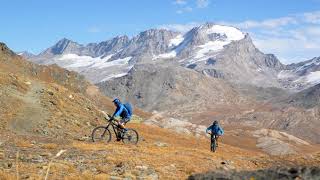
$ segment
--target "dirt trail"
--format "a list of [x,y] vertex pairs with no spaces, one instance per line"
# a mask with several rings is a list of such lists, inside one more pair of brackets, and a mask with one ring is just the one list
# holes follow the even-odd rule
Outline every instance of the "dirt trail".
[[50,113],[45,108],[41,106],[41,91],[43,91],[44,87],[41,83],[33,81],[32,81],[30,85],[30,87],[29,91],[25,94],[19,97],[24,103],[24,104],[17,114],[13,119],[10,124],[10,128],[14,131],[19,134],[27,134],[31,133],[32,134],[39,126],[40,125],[47,121]]

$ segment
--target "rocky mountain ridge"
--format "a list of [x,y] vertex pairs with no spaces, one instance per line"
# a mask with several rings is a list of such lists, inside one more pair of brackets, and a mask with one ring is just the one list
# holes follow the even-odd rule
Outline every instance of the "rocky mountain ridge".
[[234,27],[219,25],[212,23],[206,23],[192,29],[185,34],[163,29],[152,29],[142,32],[131,38],[124,36],[118,36],[109,40],[98,43],[90,43],[85,46],[64,38],[50,48],[35,56],[25,56],[30,60],[39,64],[57,64],[62,67],[79,72],[92,82],[97,83],[109,80],[126,75],[135,64],[140,63],[147,63],[160,61],[164,59],[170,59],[178,63],[182,66],[187,67],[208,76],[216,78],[221,78],[233,83],[253,85],[259,87],[274,87],[297,91],[305,89],[320,81],[318,73],[319,71],[317,58],[307,61],[295,64],[285,65],[280,62],[275,55],[269,54],[264,54],[255,47],[249,35]]

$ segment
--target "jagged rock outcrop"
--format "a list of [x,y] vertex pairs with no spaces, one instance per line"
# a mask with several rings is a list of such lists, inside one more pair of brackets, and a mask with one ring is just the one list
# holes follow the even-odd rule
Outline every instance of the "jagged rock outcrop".
[[170,63],[149,63],[147,64],[137,64],[131,69],[128,75],[98,84],[101,90],[110,97],[119,97],[131,101],[139,107],[149,111],[153,110],[168,111],[178,110],[187,112],[196,107],[201,111],[207,108],[209,104],[213,105],[233,103],[237,103],[241,101],[236,92],[226,83],[221,80],[207,77],[192,70],[181,67],[179,65]]
[[229,44],[224,46],[224,49],[217,54],[213,54],[211,58],[208,54],[206,61],[194,62],[195,70],[201,72],[210,70],[214,72],[219,72],[220,75],[217,76],[217,73],[206,73],[208,76],[213,75],[213,77],[222,77],[226,80],[238,84],[242,84],[254,85],[260,87],[280,87],[277,77],[278,72],[284,69],[284,65],[273,55],[268,54],[264,54],[260,51],[254,46],[250,37],[246,34],[245,38],[238,41],[234,41]]

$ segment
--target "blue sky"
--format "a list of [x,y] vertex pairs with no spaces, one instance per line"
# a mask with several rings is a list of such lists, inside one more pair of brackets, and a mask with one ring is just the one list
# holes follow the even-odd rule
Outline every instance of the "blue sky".
[[65,37],[81,43],[97,42],[105,40],[117,35],[125,35],[133,36],[141,31],[153,28],[165,28],[183,31],[207,21],[236,26],[251,35],[254,42],[263,52],[276,54],[283,62],[288,63],[309,59],[315,56],[320,56],[320,0],[112,0],[20,0],[1,0],[0,10],[1,14],[0,41],[4,42],[15,51],[27,50],[34,53],[38,53],[52,45],[61,38]]

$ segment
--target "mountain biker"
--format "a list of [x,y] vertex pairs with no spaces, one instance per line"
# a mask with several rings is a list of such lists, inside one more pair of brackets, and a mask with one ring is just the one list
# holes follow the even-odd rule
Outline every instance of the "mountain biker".
[[[216,136],[216,140],[217,146],[218,148],[218,141],[219,137],[223,135],[224,133],[224,131],[220,126],[218,122],[219,121],[214,121],[211,126],[210,126],[206,129],[206,133],[210,134],[211,134],[211,136],[215,135]],[[210,130],[210,133],[209,132]]]
[[113,102],[116,107],[116,109],[113,115],[112,114],[112,118],[118,120],[116,119],[120,117],[121,119],[122,120],[118,121],[118,126],[125,131],[128,130],[125,128],[125,124],[129,122],[131,119],[131,115],[125,106],[125,105],[122,104],[118,98],[115,98],[113,101]]

